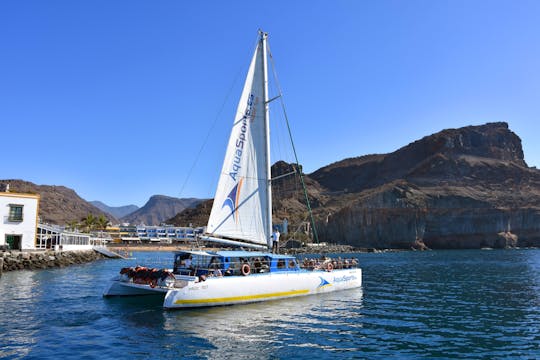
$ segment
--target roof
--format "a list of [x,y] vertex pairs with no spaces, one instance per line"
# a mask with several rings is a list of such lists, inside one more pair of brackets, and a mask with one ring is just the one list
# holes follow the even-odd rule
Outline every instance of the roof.
[[292,258],[295,257],[290,255],[286,255],[274,254],[269,252],[247,251],[218,251],[217,254],[221,256],[228,257],[260,257],[281,258]]
[[216,256],[216,253],[214,252],[210,252],[194,250],[184,250],[180,251],[175,251],[175,254],[184,254],[186,253],[190,254],[204,256]]
[[291,255],[287,255],[275,254],[268,252],[249,251],[245,251],[237,250],[239,251],[231,250],[218,251],[216,252],[210,251],[188,250],[184,250],[180,251],[174,252],[177,254],[183,253],[187,253],[195,255],[206,256],[211,256],[234,257],[267,257],[279,259],[288,259],[295,257]]

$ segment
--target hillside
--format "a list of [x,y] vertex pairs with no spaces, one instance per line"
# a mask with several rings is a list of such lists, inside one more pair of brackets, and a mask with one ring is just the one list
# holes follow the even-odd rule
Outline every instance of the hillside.
[[[388,154],[375,154],[342,160],[324,167],[305,177],[311,204],[316,220],[320,240],[363,247],[386,248],[464,248],[531,246],[540,246],[540,171],[525,164],[520,138],[508,128],[507,123],[489,123],[484,125],[445,130],[423,138]],[[307,217],[296,175],[274,182],[274,222],[278,223],[285,217],[289,218],[292,230]],[[205,225],[211,206],[204,206],[178,216],[184,224],[195,219]],[[291,165],[279,161],[272,168],[273,176],[291,171]]]
[[201,227],[207,225],[208,219],[213,203],[213,199],[209,199],[202,202],[192,208],[188,208],[180,212],[173,217],[167,220],[166,223],[171,225],[184,227],[190,225],[194,227]]
[[104,212],[83,199],[73,190],[64,186],[44,185],[37,185],[33,183],[21,180],[7,179],[5,180],[0,180],[1,183],[10,183],[10,191],[15,192],[39,194],[41,197],[39,205],[39,216],[42,222],[61,225],[65,225],[71,221],[79,221],[90,213],[96,216],[103,215],[113,222],[118,221],[112,216]]
[[119,219],[132,213],[139,209],[139,207],[135,205],[129,205],[116,207],[112,207],[107,205],[100,201],[90,201],[90,205],[91,204],[103,211]]
[[[275,178],[281,175],[288,174],[292,174],[273,181],[272,191],[273,205],[273,219],[274,223],[280,223],[285,217],[293,224],[299,224],[307,219],[307,211],[305,203],[305,197],[299,179],[299,172],[294,170],[297,166],[281,161],[277,161],[271,168],[272,177]],[[195,226],[206,226],[208,221],[213,202],[213,198],[199,204],[193,208],[184,210],[166,222],[178,226],[185,226],[192,224]],[[307,185],[310,202],[315,207],[319,206],[321,199],[325,198],[322,194],[322,189],[320,185],[307,177],[305,179]]]
[[158,225],[171,218],[185,209],[193,207],[200,203],[202,199],[188,198],[182,199],[160,195],[153,195],[143,207],[126,216],[122,217],[121,221],[133,224]]
[[[507,123],[490,123],[484,125],[444,130],[410,144],[390,154],[381,155],[362,161],[346,160],[318,170],[310,175],[328,189],[345,191],[334,201],[339,201],[341,206],[333,211],[320,226],[323,240],[337,239],[341,242],[363,247],[396,248],[422,247],[437,248],[466,248],[528,246],[540,246],[540,171],[526,166],[519,136],[509,130]],[[357,176],[368,172],[370,177]]]
[[[373,154],[339,161],[304,176],[320,240],[335,243],[374,248],[492,248],[540,246],[540,169],[527,167],[519,136],[510,130],[507,123],[489,123],[484,125],[444,130],[425,137],[388,154]],[[181,199],[157,195],[150,198],[145,206],[122,218],[124,223],[156,225],[165,222],[181,226],[206,226],[213,200]],[[82,199],[71,189],[61,186],[37,185],[21,180],[0,180],[11,185],[11,191],[37,193],[41,194],[40,215],[43,221],[62,225],[73,220],[80,220],[90,213],[98,216],[105,213]],[[287,217],[290,231],[301,228],[308,218],[303,192],[299,180],[299,170],[293,165],[281,161],[272,165],[272,177],[294,173],[273,181],[273,223],[279,223]],[[113,222],[118,222],[113,216],[105,214]]]

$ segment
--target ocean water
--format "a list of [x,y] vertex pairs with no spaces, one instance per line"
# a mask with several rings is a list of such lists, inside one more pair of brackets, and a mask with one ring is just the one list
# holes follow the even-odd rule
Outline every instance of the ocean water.
[[385,359],[389,358],[412,359],[529,359],[540,358],[540,250],[442,251],[357,254],[364,272],[364,284],[362,289],[254,304],[204,309],[164,311],[158,298],[101,298],[107,281],[122,267],[139,263],[167,267],[173,253],[133,253],[137,260],[107,260],[59,269],[5,273],[0,279],[0,357],[11,359],[265,359]]

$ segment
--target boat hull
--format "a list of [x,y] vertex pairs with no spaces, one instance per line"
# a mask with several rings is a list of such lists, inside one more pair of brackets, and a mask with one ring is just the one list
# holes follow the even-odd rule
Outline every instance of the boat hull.
[[287,298],[357,288],[362,287],[362,270],[358,269],[341,269],[330,272],[322,271],[303,271],[256,274],[248,276],[212,277],[203,282],[192,282],[180,289],[170,289],[165,296],[163,307],[168,309],[202,307],[241,304]]
[[103,294],[104,297],[119,296],[131,296],[154,295],[159,295],[164,296],[169,289],[161,287],[156,287],[152,288],[150,285],[144,284],[138,284],[131,282],[126,282],[121,280],[115,279],[110,282],[108,286],[105,290]]

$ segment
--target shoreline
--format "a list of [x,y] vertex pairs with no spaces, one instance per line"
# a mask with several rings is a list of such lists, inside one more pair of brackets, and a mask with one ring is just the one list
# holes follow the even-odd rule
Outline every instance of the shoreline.
[[[53,268],[60,268],[72,265],[88,263],[109,258],[93,250],[74,250],[54,251],[49,250],[45,251],[8,251],[0,252],[0,278],[3,272],[8,272],[22,270],[35,270]],[[319,254],[321,255],[346,253],[350,254],[399,252],[410,251],[429,251],[432,249],[389,249],[355,248],[351,246],[343,245],[326,245],[328,246],[294,248],[292,249],[280,248],[280,254],[293,255],[304,255]],[[121,255],[127,254],[131,252],[172,252],[184,250],[203,251],[214,251],[229,250],[228,248],[206,247],[197,247],[182,245],[140,245],[120,246],[115,244],[111,246],[107,246],[107,249]],[[510,248],[491,248],[469,249],[467,250],[502,250],[539,249],[536,247],[512,247]],[[464,249],[443,249],[446,250],[466,250]]]
[[7,251],[0,253],[0,277],[3,272],[8,272],[22,270],[34,270],[66,267],[71,265],[88,263],[107,258],[93,250],[77,250],[55,251],[47,251]]
[[[406,251],[412,251],[407,249],[383,249],[361,248],[357,248],[347,245],[326,245],[326,246],[291,248],[280,248],[280,254],[296,255],[297,254],[315,254],[338,253],[374,253]],[[116,252],[169,252],[190,250],[201,251],[215,251],[230,250],[230,248],[216,247],[199,247],[183,245],[139,245],[128,245],[118,244],[110,245],[106,245],[108,250]]]
[[[446,249],[414,248],[406,249],[390,248],[386,249],[366,248],[357,248],[347,245],[326,245],[326,246],[291,248],[280,248],[280,254],[294,255],[309,254],[345,253],[379,253],[417,251],[456,250],[485,250],[526,249],[538,249],[538,247],[516,247],[494,248],[456,249]],[[190,250],[197,251],[217,251],[230,250],[230,248],[218,247],[199,247],[183,245],[145,245],[107,245],[107,249],[116,252],[169,252]]]

